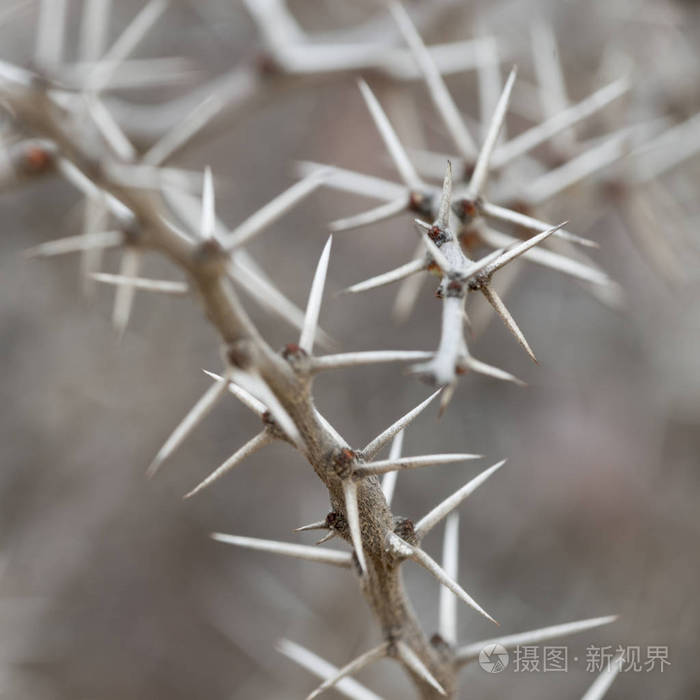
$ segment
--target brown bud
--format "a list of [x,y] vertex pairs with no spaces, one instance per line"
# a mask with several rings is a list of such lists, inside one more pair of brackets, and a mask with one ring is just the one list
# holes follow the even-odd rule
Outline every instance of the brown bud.
[[325,523],[329,530],[337,531],[342,534],[348,531],[348,527],[347,522],[343,516],[339,513],[332,511],[326,517]]
[[25,150],[22,164],[24,171],[30,174],[39,174],[47,170],[53,162],[53,155],[46,149],[38,145],[31,145]]
[[439,247],[450,239],[446,231],[435,225],[433,225],[427,232],[427,234],[434,243]]
[[427,219],[432,218],[433,214],[431,204],[432,206],[432,198],[430,194],[428,194],[416,191],[410,193],[408,206],[409,210]]
[[294,343],[289,343],[282,349],[281,353],[283,358],[289,361],[296,359],[300,359],[308,356],[305,350],[302,349],[298,344]]
[[212,238],[208,238],[199,243],[194,253],[196,259],[200,262],[209,262],[220,258],[225,255],[225,252],[219,243],[219,242]]
[[248,368],[252,365],[252,355],[250,349],[250,345],[249,341],[242,340],[230,344],[226,349],[226,358],[229,364],[233,367],[244,370]]
[[480,210],[480,202],[478,199],[474,200],[466,198],[462,198],[454,202],[452,206],[453,210],[459,219],[463,222],[469,222],[479,214]]
[[278,75],[282,72],[278,62],[274,56],[267,52],[262,52],[255,57],[255,67],[262,77],[274,76]]
[[396,517],[394,520],[394,533],[407,543],[413,545],[418,545],[413,522],[409,518]]
[[451,653],[451,648],[449,644],[439,633],[436,633],[431,636],[430,641],[431,646],[437,651],[439,655],[445,658],[450,658],[452,654]]
[[460,282],[456,280],[452,280],[447,284],[446,293],[446,297],[459,298],[463,297],[465,292],[464,285]]
[[332,452],[328,460],[328,467],[331,472],[342,479],[347,479],[352,476],[353,466],[356,460],[356,455],[354,451],[348,448],[340,448]]

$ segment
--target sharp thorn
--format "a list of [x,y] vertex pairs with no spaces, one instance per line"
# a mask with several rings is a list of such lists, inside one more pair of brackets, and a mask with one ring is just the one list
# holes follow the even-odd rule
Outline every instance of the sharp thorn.
[[346,568],[350,568],[352,559],[350,553],[325,549],[319,549],[315,547],[263,539],[253,538],[220,533],[212,533],[211,538],[217,541],[256,550],[269,552],[313,562],[328,564]]
[[382,447],[398,433],[414,420],[435,398],[441,392],[440,388],[417,406],[392,424],[375,438],[362,450],[362,454],[365,459],[372,459]]
[[432,528],[457,507],[480,486],[494,473],[505,464],[506,460],[502,460],[482,472],[435,507],[419,521],[415,526],[416,537],[420,542]]
[[230,457],[226,460],[214,471],[194,488],[184,495],[183,499],[189,499],[218,480],[231,470],[237,466],[245,459],[256,452],[260,449],[274,440],[274,438],[268,430],[263,430],[246,443],[240,448]]

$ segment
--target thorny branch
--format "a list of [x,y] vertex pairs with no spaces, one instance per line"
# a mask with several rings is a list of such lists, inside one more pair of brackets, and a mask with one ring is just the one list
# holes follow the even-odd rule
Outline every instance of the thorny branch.
[[[143,155],[136,150],[110,109],[116,105],[105,95],[113,86],[138,84],[128,56],[165,9],[165,0],[151,0],[109,49],[104,45],[109,2],[86,0],[80,65],[62,65],[65,2],[43,1],[36,55],[37,72],[0,63],[0,91],[20,138],[6,145],[0,173],[0,185],[8,187],[51,172],[65,176],[87,199],[84,234],[39,245],[29,253],[46,256],[82,251],[86,278],[117,286],[114,323],[122,332],[128,321],[135,288],[171,294],[195,293],[222,341],[224,370],[173,432],[147,471],[152,476],[227,391],[261,418],[263,428],[185,497],[193,496],[274,440],[282,440],[300,450],[328,490],[331,510],[325,518],[297,530],[327,530],[321,542],[337,535],[351,544],[352,553],[216,533],[218,541],[351,569],[380,627],[383,641],[338,670],[292,642],[283,641],[279,649],[324,679],[311,698],[336,685],[353,697],[377,697],[347,677],[380,658],[393,657],[411,675],[422,698],[456,695],[458,669],[475,658],[486,643],[510,648],[575,633],[614,621],[614,617],[593,618],[457,647],[454,600],[459,599],[493,622],[493,618],[457,582],[457,507],[505,463],[501,461],[480,473],[416,522],[393,515],[390,504],[397,472],[478,458],[470,453],[401,457],[403,430],[440,394],[444,410],[460,375],[467,369],[518,382],[511,374],[471,357],[464,334],[466,295],[480,291],[533,360],[535,355],[490,280],[494,274],[520,256],[602,287],[613,283],[595,265],[537,247],[552,235],[586,247],[588,240],[486,198],[488,177],[549,139],[572,156],[568,162],[541,175],[520,194],[530,207],[630,152],[630,131],[622,132],[584,152],[577,149],[570,127],[621,96],[630,86],[620,79],[569,108],[559,66],[546,64],[554,38],[544,27],[534,34],[539,79],[557,84],[549,93],[562,99],[545,106],[547,120],[505,143],[498,143],[516,76],[513,69],[483,129],[483,144],[479,150],[442,80],[446,72],[478,67],[482,88],[493,96],[493,64],[502,58],[491,39],[427,48],[407,12],[395,2],[389,7],[408,48],[373,42],[367,45],[310,42],[280,0],[246,3],[263,35],[269,63],[239,68],[192,110],[189,118],[161,136]],[[420,74],[456,148],[457,182],[448,161],[442,191],[423,181],[421,173],[446,158],[424,153],[415,166],[369,86],[360,81],[362,95],[403,182],[398,185],[355,173],[306,165],[307,176],[230,232],[216,217],[213,178],[208,168],[202,176],[163,165],[229,102],[244,102],[256,92],[267,71],[287,81],[372,69],[400,80]],[[345,230],[411,212],[423,245],[413,261],[345,290],[354,294],[430,271],[440,276],[438,293],[443,305],[442,329],[437,352],[383,351],[313,356],[314,345],[329,342],[317,324],[332,244],[330,238],[321,255],[304,312],[294,306],[260,271],[241,246],[323,184],[377,197],[385,202],[369,212],[331,224],[334,230]],[[436,392],[361,448],[352,448],[314,406],[312,381],[318,372],[372,362],[420,362],[411,370],[437,386]],[[419,624],[402,584],[402,564],[410,558],[441,582],[440,633],[429,638]],[[258,297],[301,330],[299,340],[276,353],[261,336],[239,299],[236,286]],[[187,282],[139,278],[140,262],[145,251],[162,253],[187,275]],[[447,517],[442,566],[420,547],[425,534]],[[123,249],[120,274],[101,274],[96,255],[109,246]],[[508,223],[535,233],[525,240],[491,229],[484,220]],[[475,235],[495,250],[480,259],[470,258],[469,237]],[[600,697],[615,675],[608,671],[585,697]],[[649,165],[648,172],[657,172],[684,158],[682,153],[674,160]],[[376,456],[392,440],[388,459]]]
[[[71,129],[73,115],[52,100],[48,91],[36,80],[29,86],[15,86],[7,93],[16,119],[23,129],[53,143],[65,170],[67,164],[77,181],[84,178],[91,184],[89,196],[106,195],[109,207],[123,228],[123,243],[139,251],[150,249],[163,253],[186,273],[192,288],[197,292],[207,315],[225,343],[227,363],[239,371],[256,373],[269,388],[293,423],[300,437],[299,447],[328,490],[332,512],[345,521],[349,521],[343,468],[352,470],[345,457],[353,464],[362,461],[315,410],[311,393],[312,374],[304,365],[305,352],[300,348],[287,359],[271,349],[256,329],[243,307],[228,276],[229,255],[216,240],[185,237],[169,222],[169,214],[159,194],[115,183],[109,176],[112,157],[97,149],[91,149],[88,141],[77,138]],[[433,645],[422,631],[403,588],[401,577],[401,559],[387,546],[388,536],[394,532],[394,520],[376,475],[352,480],[360,522],[361,547],[356,549],[355,567],[362,590],[380,624],[383,635],[395,645],[401,643],[411,650],[448,694],[455,690],[455,668],[451,653]],[[404,663],[425,698],[439,695],[436,689],[409,664]],[[340,537],[351,540],[349,528],[338,529]],[[367,564],[363,574],[357,566],[361,556]]]

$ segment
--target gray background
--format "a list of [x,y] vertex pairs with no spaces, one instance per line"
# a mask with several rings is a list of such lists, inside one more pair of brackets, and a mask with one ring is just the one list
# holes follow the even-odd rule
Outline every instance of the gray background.
[[[139,294],[127,335],[118,343],[110,326],[112,291],[102,287],[92,303],[81,297],[76,259],[26,262],[18,253],[30,245],[79,231],[78,197],[68,185],[49,179],[1,194],[0,320],[1,390],[0,548],[0,696],[15,699],[302,698],[317,682],[273,649],[278,638],[288,637],[340,665],[379,640],[377,631],[354,580],[344,572],[232,548],[208,540],[211,530],[294,541],[293,527],[326,515],[328,496],[305,462],[287,446],[269,446],[212,489],[183,504],[181,496],[259,429],[256,420],[231,397],[217,408],[152,483],[143,471],[171,430],[209,383],[200,368],[219,369],[217,338],[193,301]],[[431,409],[406,433],[406,454],[441,450],[483,452],[487,460],[399,476],[394,511],[414,519],[490,463],[507,456],[510,463],[462,506],[460,583],[501,622],[503,634],[618,611],[618,624],[571,639],[569,655],[584,658],[587,644],[668,645],[672,666],[664,673],[622,674],[609,698],[690,698],[698,695],[698,466],[700,375],[698,370],[697,197],[700,157],[666,175],[663,184],[682,201],[690,237],[679,249],[684,284],[664,282],[640,251],[622,203],[605,198],[596,186],[574,188],[541,214],[552,221],[571,219],[571,228],[602,243],[596,257],[627,291],[625,311],[610,310],[561,274],[525,265],[507,301],[541,361],[534,367],[497,321],[473,344],[474,354],[527,380],[526,390],[471,375],[462,379],[449,411],[439,422]],[[524,79],[533,83],[528,24],[539,12],[555,25],[571,99],[581,98],[601,84],[597,72],[605,47],[612,47],[635,67],[633,99],[585,128],[594,136],[638,118],[666,115],[677,122],[698,111],[698,8],[694,3],[614,2],[472,2],[426,33],[431,42],[474,36],[476,18],[510,48]],[[226,121],[176,159],[191,168],[213,167],[220,217],[233,226],[292,182],[295,159],[319,160],[395,178],[352,78],[344,77],[317,88],[273,95],[253,112]],[[400,327],[389,322],[394,288],[352,298],[333,298],[333,291],[407,261],[416,241],[407,217],[335,238],[321,323],[347,349],[432,349],[439,335],[439,306],[427,284],[411,322]],[[229,0],[175,1],[137,55],[189,55],[205,77],[223,73],[255,50],[256,29],[243,8]],[[427,395],[428,388],[391,366],[331,373],[316,382],[317,405],[352,444],[360,446]],[[252,243],[249,248],[283,291],[303,305],[329,220],[364,209],[368,201],[322,190]],[[472,666],[462,676],[462,697],[503,698],[579,697],[592,680],[582,660],[566,674],[487,674]],[[374,3],[291,2],[302,24],[310,30],[349,26],[372,13]],[[36,18],[32,8],[1,30],[1,59],[22,62],[30,58]],[[438,585],[421,570],[406,565],[407,587],[427,631],[437,626]],[[429,145],[447,151],[448,144],[420,83],[403,86]],[[409,683],[394,664],[384,661],[360,675],[375,692],[394,699],[411,693]],[[467,73],[447,81],[464,112],[479,116],[475,76]],[[495,629],[468,609],[460,609],[460,639],[466,642],[495,635]],[[275,347],[296,338],[296,333],[248,305]],[[116,2],[113,37],[142,4]],[[147,258],[147,275],[178,277],[161,259]],[[391,100],[393,87],[376,78],[371,82],[382,100]],[[441,527],[426,540],[427,551],[439,557]],[[658,237],[672,236],[668,221],[658,217]],[[70,31],[76,35],[79,3],[74,1]],[[508,122],[512,134],[527,125],[518,116]],[[152,102],[167,94],[141,92],[136,98]]]

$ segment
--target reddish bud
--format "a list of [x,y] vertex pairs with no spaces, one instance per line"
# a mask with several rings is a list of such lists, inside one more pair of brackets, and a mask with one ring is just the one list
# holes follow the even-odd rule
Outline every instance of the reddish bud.
[[52,156],[45,149],[35,145],[28,147],[24,154],[24,164],[27,171],[33,173],[40,173],[48,168],[52,161]]

